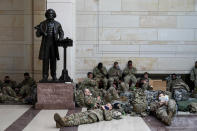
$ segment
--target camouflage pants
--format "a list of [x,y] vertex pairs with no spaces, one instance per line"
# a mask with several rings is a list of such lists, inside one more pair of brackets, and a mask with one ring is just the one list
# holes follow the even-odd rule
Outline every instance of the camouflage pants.
[[147,106],[147,104],[145,103],[135,103],[137,104],[133,104],[133,109],[136,113],[140,114],[146,112]]
[[119,97],[117,90],[113,87],[110,87],[107,91],[106,95],[105,96],[105,102],[108,103],[109,102],[110,104],[113,100],[117,100]]
[[167,108],[166,106],[163,106],[159,108],[156,110],[156,117],[166,124],[171,122],[172,118],[172,117],[168,115]]
[[156,117],[158,118],[163,122],[168,125],[170,125],[173,117],[174,117],[174,116],[176,112],[176,102],[175,101],[171,99],[170,101],[169,99],[168,106],[163,106],[157,109],[156,112]]
[[129,91],[129,85],[123,82],[121,82],[119,86],[119,90],[122,92],[126,92]]
[[6,95],[13,97],[16,97],[16,93],[15,92],[11,87],[7,86],[2,88],[2,92],[5,96]]
[[22,88],[20,90],[19,94],[22,96],[25,96],[23,95],[28,96],[29,96],[31,92],[31,87],[27,85],[26,85],[22,86]]
[[131,80],[132,84],[131,86],[134,87],[136,85],[137,81],[136,77],[133,75],[128,75],[124,77],[124,82],[127,84],[129,84]]
[[117,82],[119,81],[119,77],[111,77],[110,76],[109,81],[110,86],[113,85],[114,81],[118,81]]
[[197,88],[197,80],[194,81],[194,85],[195,87],[193,88]]
[[103,84],[103,89],[107,89],[108,82],[107,78],[97,78],[95,79],[98,84],[98,86],[101,81]]
[[11,101],[15,101],[15,98],[7,95],[2,95],[1,93],[0,98],[0,102]]
[[65,121],[65,126],[75,126],[84,124],[88,124],[93,123],[98,121],[97,118],[98,117],[94,114],[87,111],[88,112],[83,112],[72,114],[69,116],[67,116],[63,118]]

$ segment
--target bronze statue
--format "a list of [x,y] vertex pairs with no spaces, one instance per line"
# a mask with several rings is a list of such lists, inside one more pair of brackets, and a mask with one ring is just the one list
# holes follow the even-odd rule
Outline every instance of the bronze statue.
[[56,16],[56,14],[54,10],[52,9],[48,9],[45,14],[46,20],[42,21],[42,22],[34,28],[37,29],[36,34],[37,37],[42,37],[42,41],[41,43],[39,55],[39,59],[43,61],[42,72],[42,80],[40,81],[44,82],[48,81],[49,71],[49,64],[50,66],[50,70],[52,78],[53,81],[57,81],[56,72],[56,64],[57,60],[59,60],[58,44],[58,40],[59,41],[63,40],[64,36],[64,32],[63,31],[60,23],[54,20],[54,19]]

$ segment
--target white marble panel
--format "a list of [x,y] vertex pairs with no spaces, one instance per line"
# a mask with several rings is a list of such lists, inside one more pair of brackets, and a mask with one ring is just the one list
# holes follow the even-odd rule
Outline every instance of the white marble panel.
[[139,16],[125,15],[103,15],[103,19],[102,24],[103,27],[116,27],[114,28],[121,27],[139,27]]
[[121,0],[99,0],[99,11],[121,11]]
[[55,113],[59,113],[62,117],[66,115],[68,110],[41,110],[31,122],[25,127],[23,131],[58,131],[61,129],[57,128],[56,129],[56,124],[53,117]]
[[12,123],[16,120],[28,110],[31,106],[27,105],[0,105],[0,130],[2,131],[9,127]]
[[190,41],[194,40],[194,34],[195,34],[194,30],[190,29],[159,29],[158,32],[158,40],[168,40],[183,41]]
[[195,16],[178,16],[177,19],[177,27],[180,28],[197,28],[197,17]]
[[102,121],[97,123],[82,125],[78,127],[78,131],[86,131],[90,129],[94,129],[94,131],[150,131],[150,129],[146,124],[142,118],[138,117],[125,116],[123,119],[118,120],[106,121]]

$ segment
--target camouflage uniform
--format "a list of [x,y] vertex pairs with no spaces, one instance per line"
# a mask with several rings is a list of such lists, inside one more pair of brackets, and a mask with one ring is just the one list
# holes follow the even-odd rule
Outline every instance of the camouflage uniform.
[[113,67],[110,68],[108,72],[110,85],[112,85],[114,81],[115,81],[119,82],[119,78],[123,77],[122,76],[122,72],[118,67],[118,69],[113,66]]
[[189,93],[189,89],[190,90],[188,85],[186,84],[185,83],[182,79],[178,78],[177,79],[171,80],[167,83],[167,91],[173,92],[174,89],[177,89],[182,88],[188,91]]
[[197,68],[194,67],[191,71],[190,78],[191,81],[194,82],[194,88],[193,95],[196,95],[197,93]]
[[137,89],[135,92],[134,98],[132,102],[133,106],[133,108],[134,112],[143,116],[146,115],[146,111],[148,106],[148,101],[147,103],[146,95],[143,89]]
[[123,82],[121,82],[118,87],[118,91],[121,93],[128,92],[129,90],[129,85]]
[[0,90],[0,103],[7,101],[18,101],[18,99],[14,97],[7,95],[6,95],[2,93],[1,88]]
[[16,81],[14,81],[10,80],[9,83],[5,83],[5,82],[1,84],[1,87],[11,87],[14,91],[17,86]]
[[92,97],[94,96],[85,96],[84,100],[85,106],[86,106],[88,110],[98,108],[102,103],[102,101],[97,99],[97,98]]
[[92,93],[94,97],[97,97],[98,95],[98,85],[96,81],[92,79],[88,78],[85,78],[83,82],[81,84],[79,88],[81,90],[87,89],[86,88],[90,90],[91,94]]
[[82,107],[86,106],[85,105],[84,99],[85,97],[83,90],[76,90],[74,94],[75,98],[75,102],[77,106]]
[[16,82],[15,81],[11,81],[10,79],[9,83],[5,83],[5,81],[2,85],[2,92],[4,95],[8,95],[14,97],[16,97],[16,94],[14,90],[15,90],[16,86]]
[[0,90],[1,88],[3,83],[0,79]]
[[145,81],[147,82],[143,84],[143,88],[146,90],[150,90],[154,89],[150,86],[149,82],[151,79],[150,78],[146,78]]
[[190,76],[190,80],[194,82],[195,86],[196,89],[197,87],[197,68],[194,67],[191,71]]
[[18,101],[18,99],[17,98],[6,95],[0,94],[0,103],[7,101]]
[[56,127],[60,127],[64,126],[67,127],[80,125],[84,124],[88,124],[97,122],[105,120],[105,121],[109,121],[116,117],[114,117],[115,111],[111,110],[112,111],[100,109],[96,109],[94,110],[90,110],[83,112],[72,114],[68,116],[66,116],[63,118],[59,116],[60,115],[56,113],[54,116],[54,118],[56,122]]
[[106,77],[107,77],[107,71],[106,67],[102,67],[101,71],[100,69],[99,71],[98,67],[95,67],[93,70],[93,74],[95,79],[99,86],[100,81],[101,82],[102,82],[104,87],[102,88],[106,89],[107,87],[108,81]]
[[116,100],[120,98],[116,89],[112,86],[107,90],[107,91],[104,98],[105,103],[110,103],[114,100]]
[[16,97],[16,94],[14,90],[9,86],[3,86],[2,89],[2,93],[5,95],[11,96],[12,97]]
[[29,77],[28,79],[24,79],[18,86],[20,89],[20,90],[19,94],[24,97],[26,97],[30,96],[32,92],[31,93],[32,89],[32,88],[36,88],[36,82],[32,79],[34,78]]
[[167,125],[171,125],[172,118],[173,118],[176,112],[176,102],[172,99],[171,98],[168,102],[168,104],[166,105],[159,106],[159,103],[157,102],[151,103],[150,109],[152,113],[153,111],[154,113],[158,119],[159,119],[164,123]]
[[131,83],[129,82],[132,81],[132,85],[130,86],[135,87],[136,83],[137,83],[137,79],[136,79],[135,75],[137,71],[138,70],[134,67],[131,68],[133,69],[130,69],[127,67],[123,70],[124,82],[127,84]]

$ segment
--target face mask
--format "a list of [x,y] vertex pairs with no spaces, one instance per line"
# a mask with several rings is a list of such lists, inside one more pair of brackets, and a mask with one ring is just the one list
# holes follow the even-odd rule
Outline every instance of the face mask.
[[109,110],[109,107],[105,106],[104,105],[105,109],[105,110]]
[[169,99],[167,95],[159,97],[159,101],[164,102],[168,102]]

